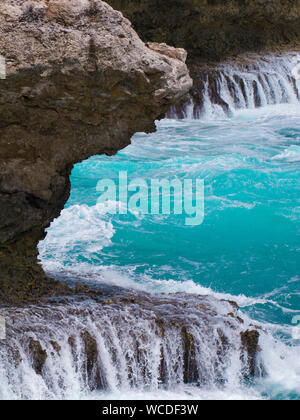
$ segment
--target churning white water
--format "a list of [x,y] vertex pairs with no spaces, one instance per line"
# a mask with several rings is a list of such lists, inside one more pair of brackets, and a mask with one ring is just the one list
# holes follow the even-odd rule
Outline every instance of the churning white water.
[[[68,399],[93,397],[100,398],[110,394],[120,397],[136,392],[155,396],[161,390],[167,397],[173,390],[184,397],[201,398],[201,392],[215,392],[222,394],[230,391],[241,395],[241,382],[249,373],[248,355],[241,341],[240,332],[253,329],[246,320],[244,324],[237,316],[238,311],[231,303],[206,297],[181,294],[152,296],[147,294],[127,293],[115,290],[113,297],[102,299],[97,303],[91,301],[48,304],[16,310],[2,311],[7,320],[8,337],[0,343],[0,398]],[[243,394],[253,396],[254,392],[248,389],[245,382]],[[39,365],[41,359],[46,354],[45,365]]]
[[[245,265],[243,258],[244,243],[251,241],[257,246],[260,233],[247,231],[248,237],[239,237],[231,225],[243,226],[244,218],[253,210],[257,212],[256,224],[261,232],[270,222],[259,205],[265,200],[273,206],[284,201],[273,192],[282,183],[280,173],[286,171],[286,165],[299,162],[299,132],[295,120],[288,129],[289,143],[271,133],[268,112],[272,115],[272,125],[276,119],[273,107],[262,117],[265,121],[250,138],[243,136],[243,146],[240,150],[229,138],[240,125],[244,134],[255,121],[256,109],[268,105],[299,104],[298,54],[289,54],[279,57],[245,57],[244,62],[224,64],[213,69],[201,70],[196,80],[196,92],[191,102],[180,109],[180,117],[215,120],[220,117],[218,124],[195,125],[187,141],[184,136],[189,122],[172,121],[177,126],[170,129],[173,142],[154,145],[161,155],[162,163],[155,155],[150,170],[171,172],[175,166],[175,175],[181,176],[205,168],[207,181],[212,192],[216,181],[229,189],[207,197],[213,202],[221,202],[205,237],[205,230],[184,232],[175,225],[164,231],[165,221],[132,219],[117,221],[90,202],[91,191],[85,182],[86,203],[79,202],[66,208],[53,224],[45,241],[40,244],[40,254],[45,270],[53,274],[95,284],[102,294],[95,301],[79,296],[22,308],[1,308],[0,313],[6,320],[7,338],[0,341],[0,399],[209,399],[300,398],[300,370],[299,343],[293,334],[293,326],[287,326],[292,316],[298,314],[295,302],[300,293],[296,288],[299,278],[292,274],[286,284],[272,287],[272,293],[263,292],[254,281],[261,271],[265,281],[285,275],[276,253],[270,265],[268,258],[273,249],[270,244],[268,250],[254,248]],[[135,158],[130,160],[130,150],[114,162],[113,171],[141,162],[147,172],[153,146],[152,142],[142,150],[138,149]],[[289,255],[290,225],[280,220],[285,241],[282,260],[293,270],[294,254]],[[222,282],[230,284],[235,281],[237,288],[231,293],[218,292],[211,275],[225,268]],[[259,349],[252,357],[243,337],[259,333]],[[294,192],[293,165],[284,179],[292,201]],[[282,118],[277,131],[283,132],[291,107],[278,110],[278,119]],[[248,275],[252,275],[253,295],[239,291]],[[200,245],[204,250],[202,262],[190,249],[188,255],[181,249]],[[234,235],[236,240],[227,259],[225,235]],[[134,259],[138,250],[131,251],[129,244],[130,234],[144,252]],[[83,167],[81,177],[86,181],[97,169],[96,161],[89,174],[87,166]],[[244,185],[246,172],[248,192],[251,196],[236,197]],[[198,278],[184,275],[186,267],[194,267]],[[234,222],[230,213],[230,224],[222,215],[231,209],[236,210]],[[154,239],[143,249],[145,238],[138,242],[140,233]],[[247,108],[234,123],[227,117]],[[274,196],[265,194],[264,185],[267,179]],[[257,146],[258,130],[263,131],[264,141]],[[246,267],[242,273],[230,269],[235,265]],[[99,162],[107,171],[114,158],[109,162]],[[178,109],[172,109],[170,116],[179,117]],[[300,217],[296,210],[285,219]],[[177,142],[182,149],[178,158],[175,148]],[[211,142],[220,152],[213,156]],[[172,267],[171,256],[178,260],[178,264]],[[253,312],[261,322],[249,319]],[[234,300],[240,305],[239,309],[227,300]],[[177,250],[181,246],[179,258],[174,250],[174,242]],[[280,291],[288,287],[288,292],[281,296]],[[149,267],[143,268],[150,254]],[[173,241],[173,229],[179,234]],[[267,273],[276,265],[276,273]],[[159,241],[170,250],[161,249]],[[114,265],[116,254],[120,265]],[[202,285],[206,277],[211,283]],[[265,313],[272,319],[266,323]],[[115,255],[116,243],[121,244]],[[270,227],[270,242],[274,233]]]

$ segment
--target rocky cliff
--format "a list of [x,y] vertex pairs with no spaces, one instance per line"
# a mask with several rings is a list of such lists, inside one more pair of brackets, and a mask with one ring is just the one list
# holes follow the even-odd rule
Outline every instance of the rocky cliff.
[[243,52],[250,51],[258,52],[264,50],[271,50],[275,48],[291,48],[300,41],[300,0],[294,0],[155,0],[108,0],[109,4],[121,11],[128,17],[143,40],[147,41],[166,42],[171,45],[187,49],[190,59],[197,57],[202,59],[217,60]]
[[138,131],[150,132],[155,130],[154,120],[165,113],[170,106],[185,96],[192,85],[184,60],[184,54],[164,47],[164,53],[146,47],[131,27],[130,22],[104,2],[97,0],[2,0],[0,6],[0,54],[6,59],[6,79],[0,81],[0,299],[14,301],[34,298],[51,291],[54,283],[45,277],[37,261],[37,242],[44,237],[44,230],[54,218],[58,216],[68,198],[70,188],[69,175],[74,164],[95,154],[112,155],[129,144],[131,136]]

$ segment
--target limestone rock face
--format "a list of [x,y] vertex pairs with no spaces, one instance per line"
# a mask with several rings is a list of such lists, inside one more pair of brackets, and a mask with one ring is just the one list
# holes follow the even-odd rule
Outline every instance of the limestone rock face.
[[151,49],[162,54],[181,61],[185,63],[187,58],[187,51],[181,48],[176,48],[166,45],[168,44],[162,43],[148,42],[146,45]]
[[42,273],[38,266],[36,245],[43,236],[45,227],[59,214],[69,196],[70,185],[69,177],[73,164],[96,154],[112,155],[129,144],[131,136],[138,131],[150,132],[155,130],[154,120],[163,115],[171,105],[185,97],[192,85],[186,65],[179,58],[182,54],[165,55],[147,47],[133,30],[129,21],[102,0],[2,0],[0,4],[0,54],[6,60],[6,78],[0,82],[0,298],[14,284],[17,288],[23,283],[31,285],[30,293],[38,293],[34,278]]
[[221,60],[226,57],[249,51],[258,52],[275,48],[284,48],[288,45],[291,48],[300,41],[300,0],[166,0],[107,0],[109,4],[121,11],[130,19],[135,29],[144,41],[165,42],[176,47],[183,47],[188,51],[190,60],[195,57],[215,61]]

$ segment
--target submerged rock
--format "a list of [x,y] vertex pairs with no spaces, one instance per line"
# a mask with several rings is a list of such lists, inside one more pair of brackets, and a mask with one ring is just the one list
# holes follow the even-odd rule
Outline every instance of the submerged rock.
[[164,55],[145,46],[123,15],[100,0],[47,0],[30,1],[2,0],[0,6],[0,54],[6,59],[6,79],[0,82],[0,300],[16,302],[22,300],[31,301],[62,286],[48,281],[37,263],[37,243],[44,238],[44,230],[54,218],[58,216],[69,196],[70,188],[69,175],[74,164],[96,154],[112,155],[129,144],[131,136],[137,131],[150,132],[155,130],[154,120],[163,115],[171,105],[185,97],[192,85],[186,66],[180,58],[183,53]]

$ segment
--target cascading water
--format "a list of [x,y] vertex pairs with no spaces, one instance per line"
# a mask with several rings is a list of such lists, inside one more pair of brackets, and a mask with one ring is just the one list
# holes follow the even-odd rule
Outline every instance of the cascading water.
[[132,391],[151,393],[182,389],[189,384],[206,389],[217,390],[234,380],[237,389],[246,377],[253,374],[250,369],[259,369],[259,354],[251,354],[249,347],[259,334],[257,330],[239,317],[237,307],[228,301],[221,302],[213,298],[188,295],[160,295],[155,297],[139,293],[127,293],[115,289],[112,299],[100,299],[98,303],[90,301],[49,304],[22,309],[2,312],[7,319],[8,336],[5,342],[0,343],[0,398],[69,399],[89,397],[93,390],[100,397],[102,393],[125,394]]
[[191,102],[172,108],[168,114],[168,118],[194,118],[198,119],[209,118],[216,118],[228,115],[239,109],[252,109],[276,104],[295,103],[300,100],[300,84],[299,69],[300,57],[299,53],[289,53],[284,55],[276,56],[272,55],[264,57],[254,55],[241,56],[237,59],[224,64],[209,66],[205,65],[196,67],[194,71],[194,87]]
[[[0,313],[6,320],[7,339],[0,341],[0,398],[21,399],[115,398],[132,399],[281,398],[300,399],[300,367],[298,330],[295,322],[300,316],[299,274],[300,206],[299,198],[300,124],[299,81],[293,72],[297,62],[297,53],[283,56],[260,58],[254,56],[207,71],[201,70],[195,80],[193,101],[172,111],[171,117],[186,117],[185,121],[165,120],[158,123],[158,132],[148,136],[141,134],[135,136],[132,145],[114,157],[96,156],[73,168],[71,197],[60,218],[54,221],[40,247],[40,259],[49,275],[79,281],[99,290],[98,298],[90,299],[83,295],[22,308],[1,308]],[[205,180],[205,221],[200,227],[185,226],[184,217],[172,215],[112,215],[97,204],[97,181],[104,178],[117,179],[119,171],[126,171],[129,177],[160,178],[200,178]]]

